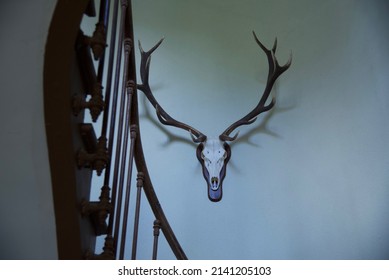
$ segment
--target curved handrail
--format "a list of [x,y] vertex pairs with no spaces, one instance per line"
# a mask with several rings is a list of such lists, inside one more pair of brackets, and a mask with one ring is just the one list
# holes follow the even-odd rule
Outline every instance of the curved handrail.
[[[165,215],[157,196],[150,177],[144,155],[143,150],[139,126],[139,116],[137,92],[135,88],[132,104],[130,122],[138,128],[134,157],[136,165],[138,171],[144,173],[144,184],[143,188],[151,208],[157,220],[160,221],[162,231],[176,258],[182,260],[187,258],[170,225]],[[125,28],[126,37],[133,38],[133,32],[132,9],[130,4],[128,8],[126,19],[126,30]],[[128,79],[130,81],[136,81],[135,54],[133,50],[132,53],[129,64]],[[132,40],[132,51],[134,48],[134,40]]]
[[[50,27],[45,60],[45,117],[50,160],[52,166],[53,191],[56,216],[59,259],[116,259],[118,239],[122,238],[120,258],[123,258],[126,224],[122,223],[122,234],[117,230],[112,230],[112,220],[123,222],[118,214],[122,210],[117,201],[124,199],[116,194],[117,188],[123,189],[123,185],[109,179],[112,173],[118,175],[110,167],[117,158],[112,152],[112,146],[116,137],[121,138],[115,120],[112,116],[116,114],[116,103],[125,102],[125,98],[117,100],[119,79],[125,86],[132,85],[131,103],[129,117],[125,117],[125,125],[135,129],[136,138],[132,138],[130,160],[135,163],[138,172],[143,173],[142,186],[146,197],[156,220],[154,224],[154,238],[153,259],[156,259],[156,246],[158,242],[159,229],[161,229],[176,258],[182,260],[187,258],[170,225],[159,201],[149,174],[143,150],[139,126],[139,113],[136,82],[135,58],[131,0],[101,0],[99,26],[104,22],[105,32],[109,22],[112,26],[110,49],[106,67],[104,67],[105,48],[99,58],[98,69],[94,69],[90,53],[91,42],[95,40],[82,34],[77,37],[82,15],[90,1],[85,0],[77,2],[59,1],[55,13],[60,13],[61,17],[57,16]],[[88,133],[80,135],[79,126],[84,124],[84,110],[89,106],[83,106],[76,115],[72,106],[65,106],[73,96],[75,85],[78,93],[86,103],[86,86],[93,89],[96,81],[99,89],[98,95],[104,98],[102,129],[101,136],[97,139],[92,125],[87,123]],[[98,175],[104,170],[104,184],[101,189],[99,201],[89,201],[92,171],[96,169]],[[82,77],[70,77],[69,72],[78,74],[78,71],[72,71],[72,66],[81,68],[83,63],[88,63],[93,78],[90,84]],[[106,235],[102,254],[94,253],[96,235]],[[122,6],[125,24],[120,33],[116,27],[118,5]],[[85,146],[87,153],[83,156],[88,157],[89,164],[80,164],[75,160],[80,149]],[[128,60],[115,58],[113,54],[118,54],[129,42],[131,46],[127,56]],[[80,48],[74,48],[75,41],[84,48],[81,56],[87,54],[87,60],[76,58]],[[125,64],[126,70],[121,78],[116,73],[121,72],[113,69],[113,65],[120,68]],[[72,21],[56,20],[68,16],[72,10]],[[72,32],[61,34],[64,25]],[[108,20],[109,9],[113,4],[112,17]],[[111,78],[115,78],[115,85],[111,91]],[[117,34],[124,39],[114,43]],[[63,49],[65,43],[66,55],[58,55]],[[103,72],[107,74],[107,79],[103,81]],[[100,169],[97,168],[94,162],[99,162]],[[125,136],[118,141],[127,141]],[[99,42],[100,46],[104,46],[106,42]],[[125,166],[125,160],[119,167]],[[107,216],[110,220],[107,226]],[[106,38],[106,34],[99,33]],[[120,170],[120,177],[124,173]],[[76,179],[81,175],[83,179]],[[71,239],[72,246],[68,246]],[[69,185],[74,187],[69,190]]]
[[83,14],[88,4],[89,0],[72,1],[58,0],[53,13],[46,42],[44,64],[43,83],[44,87],[43,96],[44,111],[47,145],[49,157],[53,201],[56,223],[56,235],[58,255],[58,259],[82,259],[85,251],[94,245],[95,235],[90,229],[90,222],[86,219],[81,219],[78,206],[82,198],[89,195],[91,175],[92,171],[88,169],[83,169],[76,172],[74,156],[82,142],[79,132],[79,125],[82,121],[80,116],[75,118],[71,113],[70,101],[74,93],[82,90],[79,77],[77,77],[73,68],[76,54],[74,46]]

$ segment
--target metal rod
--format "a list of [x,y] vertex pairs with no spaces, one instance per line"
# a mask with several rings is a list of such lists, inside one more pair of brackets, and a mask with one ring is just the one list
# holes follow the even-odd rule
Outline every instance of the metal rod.
[[[109,18],[110,4],[110,0],[103,0],[100,2],[99,15],[99,23],[102,23],[104,27],[105,37],[107,41],[107,33]],[[101,84],[102,80],[104,71],[105,59],[105,50],[104,50],[100,58],[98,68],[97,79]]]
[[[104,100],[105,98],[101,135],[101,141],[107,141],[107,134],[108,120],[110,112],[111,87],[112,83],[112,78],[116,40],[117,19],[118,11],[118,0],[115,0],[112,17],[112,23],[110,35],[109,54],[108,61],[107,74]],[[104,173],[104,182],[101,191],[101,198],[105,192],[108,188],[108,200],[110,190],[109,185],[111,169],[111,164],[113,144],[115,120],[117,97],[117,91],[113,96],[113,112],[111,119],[108,147],[107,151],[110,159],[107,161]],[[100,20],[104,17],[104,24],[107,32],[108,32],[110,8],[110,0],[106,0],[105,5],[103,9],[103,1],[101,2],[99,18]],[[115,257],[115,253],[113,250],[112,228],[107,228],[107,235],[105,239],[106,243],[112,244],[111,253],[113,260]],[[99,64],[98,77],[102,80],[104,66]],[[105,62],[105,56],[106,52],[105,51],[101,60]],[[114,207],[110,208],[114,210]]]
[[109,17],[110,4],[110,0],[101,0],[99,10],[99,21],[104,23],[104,25],[107,29],[108,25]]
[[[131,47],[131,41],[128,37],[124,41],[125,55],[125,59],[122,80],[123,80],[121,98],[120,98],[119,121],[117,131],[117,138],[114,170],[112,188],[113,186],[112,199],[112,204],[116,206],[110,218],[110,223],[112,222],[113,227],[113,217],[115,220],[115,224],[113,233],[114,239],[114,248],[116,253],[118,243],[120,222],[121,211],[122,205],[123,191],[124,179],[125,174],[124,174],[126,162],[127,152],[121,153],[123,144],[127,149],[128,137],[128,133],[123,136],[123,128],[126,128],[124,123],[125,119],[124,112],[126,100],[126,94],[127,84],[126,80],[127,76],[128,60]],[[126,119],[126,123],[130,121]],[[119,176],[119,182],[117,181]],[[116,210],[116,216],[114,214]]]
[[[110,110],[111,89],[112,83],[112,78],[114,59],[115,50],[116,44],[116,36],[118,8],[118,0],[115,0],[112,18],[112,22],[110,43],[109,48],[110,48],[109,53],[107,72],[106,84],[105,93],[105,101],[103,117],[101,135],[101,139],[107,141],[107,127]],[[102,191],[107,188],[109,188],[110,177],[111,173],[111,167],[113,144],[114,140],[115,122],[117,102],[117,92],[116,90],[112,96],[112,110],[111,121],[110,125],[108,146],[107,150],[109,157],[109,159],[106,164],[104,175],[104,181]],[[107,239],[112,239],[112,227],[108,226],[107,233]],[[111,203],[112,207],[112,212],[114,208],[114,204]],[[112,215],[110,214],[110,220]]]
[[[144,183],[143,188],[145,195],[154,214],[157,219],[160,220],[162,226],[161,229],[168,243],[177,259],[188,259],[176,237],[164,213],[151,181],[146,162],[143,151],[141,136],[140,132],[137,137],[134,160],[138,170],[144,172]],[[128,37],[133,38],[133,26],[131,2],[127,10],[126,25],[125,31]],[[139,125],[139,117],[137,95],[136,89],[133,98],[133,106],[131,119],[131,123]],[[135,54],[133,51],[130,61],[132,65],[132,71],[129,71],[130,80],[136,80],[135,61]]]
[[[137,126],[135,125],[132,126],[129,134],[130,120],[130,115],[131,103],[133,88],[133,83],[129,86],[128,95],[127,107],[126,120],[126,125],[125,132],[126,142],[123,151],[127,151],[128,138],[126,135],[130,134],[131,138],[130,151],[129,161],[128,164],[127,179],[124,210],[123,208],[124,215],[123,213],[121,240],[120,246],[119,259],[124,259],[125,243],[126,243],[127,225],[129,208],[130,194],[132,175],[133,163],[135,142],[136,138],[137,130]],[[124,171],[122,175],[121,173],[121,178],[124,178]],[[119,219],[120,221],[120,216]]]
[[153,249],[152,260],[156,260],[157,259],[158,245],[158,240],[160,232],[161,224],[161,223],[157,218],[154,222],[153,227],[154,240]]
[[137,192],[136,207],[135,211],[134,228],[133,238],[132,251],[132,260],[135,260],[136,258],[137,249],[138,235],[139,222],[140,210],[141,194],[141,190],[143,186],[144,180],[144,174],[141,172],[139,172],[137,178]]
[[[109,218],[108,229],[108,234],[111,235],[113,234],[113,227],[115,208],[116,202],[117,184],[117,180],[119,161],[121,149],[121,137],[122,131],[120,123],[123,119],[123,112],[120,111],[119,115],[119,119],[120,117],[117,136],[117,145],[116,149],[114,169],[112,187],[111,203],[113,206],[111,214]],[[121,63],[120,64],[122,53],[123,33],[125,18],[125,12],[127,8],[126,1],[122,1],[122,9],[120,26],[118,47],[117,52],[116,63],[115,76],[114,89],[113,91],[116,96],[118,93],[119,81],[119,77],[120,73]],[[110,136],[112,131],[114,131],[116,122],[116,117],[117,95],[115,100],[113,100],[113,104],[114,110],[112,110],[111,119]],[[114,141],[113,137],[114,133],[112,133],[112,137],[109,141],[112,153],[112,146]],[[124,72],[128,71],[127,70],[126,63],[124,67]],[[123,91],[125,90],[123,86],[123,89],[121,99],[125,95]],[[116,241],[114,237],[114,245],[116,245],[117,239]],[[121,107],[123,107],[125,106],[121,103]],[[114,246],[115,250],[116,253],[116,246]],[[124,110],[121,108],[122,111]]]
[[[118,0],[115,0],[112,18],[111,37],[110,36],[109,55],[107,73],[106,85],[105,96],[105,106],[102,124],[102,135],[106,136],[107,134],[108,123],[110,104],[111,95],[112,79],[113,68],[114,62],[114,58],[116,43],[116,36],[118,8]],[[109,139],[109,145],[108,149],[111,153],[113,144],[113,141],[110,140],[114,137],[113,134],[115,122],[115,118],[117,99],[117,91],[113,93],[112,108],[112,113],[110,126]],[[106,183],[108,186],[109,182],[110,170],[109,164],[106,169],[107,170],[106,174],[108,179]]]

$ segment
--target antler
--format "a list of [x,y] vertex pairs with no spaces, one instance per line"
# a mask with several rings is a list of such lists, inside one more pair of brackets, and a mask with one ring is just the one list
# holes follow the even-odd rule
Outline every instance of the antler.
[[245,116],[228,127],[219,137],[220,140],[225,141],[233,141],[238,137],[239,131],[233,137],[229,136],[236,128],[242,125],[247,125],[253,123],[256,119],[258,115],[271,109],[275,104],[275,98],[273,98],[269,105],[265,105],[268,98],[271,92],[273,86],[277,78],[290,67],[292,60],[292,53],[288,61],[284,66],[280,66],[275,56],[277,45],[277,40],[276,38],[272,49],[270,50],[265,47],[259,40],[254,31],[253,32],[254,37],[257,43],[265,53],[268,59],[269,66],[269,70],[267,82],[264,92],[259,102],[255,108]]
[[184,123],[178,121],[171,117],[160,105],[155,98],[153,94],[149,85],[149,71],[150,67],[151,55],[161,44],[164,38],[162,38],[156,45],[146,52],[142,48],[140,41],[139,42],[139,47],[141,54],[140,74],[142,82],[142,84],[136,86],[144,93],[150,102],[156,110],[157,116],[159,120],[162,124],[168,125],[180,128],[188,131],[191,136],[193,141],[197,143],[204,142],[207,137],[202,133],[196,129]]

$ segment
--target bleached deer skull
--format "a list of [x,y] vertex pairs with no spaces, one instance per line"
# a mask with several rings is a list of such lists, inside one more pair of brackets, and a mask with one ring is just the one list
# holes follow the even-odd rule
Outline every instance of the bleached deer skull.
[[280,66],[275,56],[277,45],[277,38],[275,41],[272,49],[267,49],[259,40],[254,32],[252,32],[257,43],[267,56],[269,65],[267,84],[258,104],[248,114],[232,124],[217,138],[209,138],[198,130],[184,123],[178,121],[171,117],[159,104],[154,97],[149,84],[149,71],[151,58],[151,54],[159,47],[163,40],[162,38],[153,48],[146,52],[142,48],[139,41],[139,46],[141,53],[141,59],[140,72],[142,83],[136,87],[144,92],[151,104],[155,107],[158,118],[162,124],[174,126],[189,131],[193,141],[198,144],[196,152],[197,157],[201,164],[204,177],[207,182],[209,199],[214,202],[221,201],[223,192],[222,189],[224,179],[226,175],[226,167],[231,155],[231,149],[228,143],[237,139],[238,133],[231,137],[230,135],[237,127],[250,124],[254,122],[258,115],[271,109],[275,103],[274,97],[270,103],[266,105],[267,100],[269,97],[273,86],[278,77],[290,67],[292,59],[291,55],[286,65]]
[[226,174],[226,167],[231,155],[231,150],[229,145],[225,142],[223,142],[216,138],[211,138],[198,145],[196,152],[198,160],[199,160],[202,166],[203,172],[204,177],[207,182],[208,188],[208,196],[211,201],[219,201],[222,197],[222,184]]

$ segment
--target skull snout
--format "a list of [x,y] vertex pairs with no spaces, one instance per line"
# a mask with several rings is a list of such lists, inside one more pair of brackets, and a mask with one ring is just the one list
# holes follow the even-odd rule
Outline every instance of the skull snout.
[[211,189],[213,190],[217,190],[219,187],[219,179],[216,177],[212,177],[211,180]]

